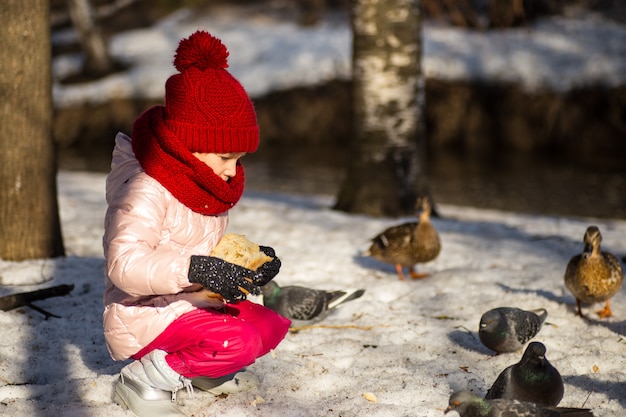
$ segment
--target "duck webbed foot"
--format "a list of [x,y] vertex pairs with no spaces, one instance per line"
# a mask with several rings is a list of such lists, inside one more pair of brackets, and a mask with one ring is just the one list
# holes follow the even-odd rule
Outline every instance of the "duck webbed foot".
[[607,318],[609,317],[613,317],[613,314],[610,307],[610,300],[607,300],[604,308],[596,312],[601,319]]
[[428,277],[431,275],[428,273],[420,273],[411,268],[409,272],[410,275],[412,279],[423,279]]

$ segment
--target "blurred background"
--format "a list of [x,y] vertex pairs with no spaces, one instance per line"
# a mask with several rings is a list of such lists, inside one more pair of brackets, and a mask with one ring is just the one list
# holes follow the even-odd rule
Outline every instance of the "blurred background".
[[[438,203],[543,214],[626,219],[626,82],[626,74],[615,74],[605,83],[602,76],[556,87],[546,83],[532,88],[509,77],[486,78],[439,76],[424,70],[424,117],[427,160],[426,171],[432,194]],[[351,79],[344,74],[314,82],[273,88],[258,93],[232,70],[253,96],[263,137],[259,152],[245,157],[248,190],[337,195],[350,156],[347,138],[351,136]],[[549,22],[556,22],[555,28],[571,28],[567,22],[581,21],[600,29],[613,28],[589,57],[587,68],[624,49],[610,46],[624,41],[626,37],[610,39],[626,25],[626,2],[617,0],[421,0],[426,61],[436,44],[428,34],[449,30],[456,34],[471,34],[473,40],[489,36],[490,42],[498,42],[498,34],[515,33],[522,37]],[[94,23],[107,46],[119,34],[176,20],[170,17],[186,9],[199,22],[202,16],[232,21],[243,29],[252,22],[289,22],[297,28],[350,27],[350,0],[241,0],[237,1],[203,0],[90,0]],[[59,148],[59,169],[108,172],[115,133],[121,131],[130,134],[133,119],[149,106],[162,103],[162,93],[69,104],[55,98],[54,137]],[[51,23],[54,60],[86,53],[65,0],[51,0]],[[113,56],[106,70],[83,65],[80,71],[55,73],[56,90],[93,83],[132,68],[133,63]],[[225,41],[231,52],[231,59],[241,52]],[[173,50],[165,53],[170,73]],[[550,67],[551,61],[536,63],[537,67]],[[613,61],[626,60],[625,56],[612,56]],[[212,32],[210,27],[197,27]],[[255,72],[254,66],[244,70]]]

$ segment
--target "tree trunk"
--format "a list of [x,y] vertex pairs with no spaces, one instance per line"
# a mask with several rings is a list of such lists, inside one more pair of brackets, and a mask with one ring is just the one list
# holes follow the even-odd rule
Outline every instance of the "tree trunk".
[[418,195],[426,195],[426,183],[424,165],[423,109],[424,93],[423,77],[421,71],[421,18],[419,0],[354,0],[352,12],[353,47],[353,111],[354,133],[352,139],[352,151],[346,179],[341,187],[335,209],[377,216],[396,216],[415,213],[415,203]]
[[99,75],[106,74],[112,71],[113,65],[109,55],[105,40],[94,20],[92,8],[89,0],[67,0],[71,18],[74,26],[78,32],[81,45],[86,57],[85,68],[85,72],[89,74]]
[[0,258],[7,260],[19,260],[60,256],[64,254],[58,210],[56,180],[56,158],[52,135],[51,53],[48,0],[2,0],[0,6],[0,96],[0,168]]

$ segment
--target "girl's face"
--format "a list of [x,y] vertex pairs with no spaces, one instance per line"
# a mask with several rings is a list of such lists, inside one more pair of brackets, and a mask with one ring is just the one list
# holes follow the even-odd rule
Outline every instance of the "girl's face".
[[227,181],[236,175],[236,169],[237,161],[247,153],[202,153],[194,152],[193,155],[212,169],[215,174],[219,176],[222,180]]

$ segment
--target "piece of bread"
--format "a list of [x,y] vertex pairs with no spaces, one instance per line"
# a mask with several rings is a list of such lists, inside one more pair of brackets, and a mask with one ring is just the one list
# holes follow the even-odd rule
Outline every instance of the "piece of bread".
[[273,259],[260,250],[259,246],[247,239],[245,235],[231,234],[226,234],[211,253],[211,256],[217,257],[234,264],[256,271],[263,264]]

